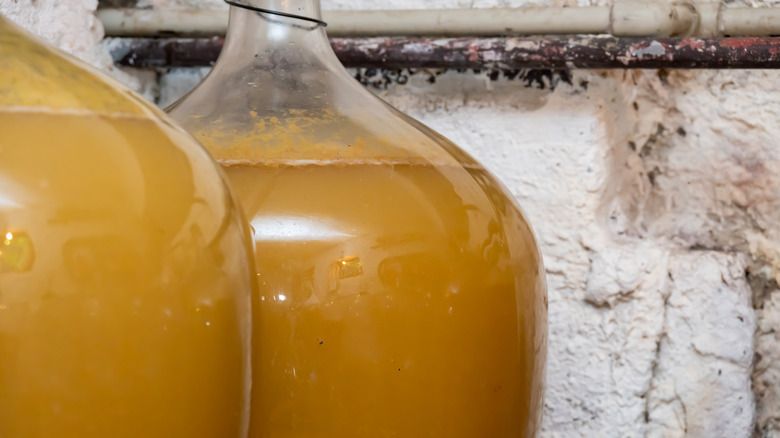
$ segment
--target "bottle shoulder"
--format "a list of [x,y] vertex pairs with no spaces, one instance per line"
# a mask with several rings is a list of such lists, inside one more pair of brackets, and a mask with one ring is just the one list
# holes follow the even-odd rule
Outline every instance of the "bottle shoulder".
[[11,108],[30,107],[72,111],[82,111],[86,110],[128,114],[141,114],[140,108],[117,89],[108,84],[96,79],[95,74],[80,63],[61,52],[38,42],[32,37],[3,19],[0,23],[0,58],[4,59],[0,67],[0,107]]
[[[248,229],[218,167],[203,149],[192,147],[189,137],[160,123],[147,119],[68,114],[4,113],[0,111],[0,176],[0,231],[25,239],[12,242],[27,245],[14,253],[0,250],[0,273],[32,271],[38,275],[61,272],[87,279],[85,269],[108,276],[149,275],[149,285],[167,277],[169,282],[183,281],[195,275],[188,266],[198,266],[213,273],[228,259],[236,261],[237,283],[246,283],[249,277],[250,244]],[[120,267],[129,271],[112,272]],[[232,293],[222,287],[221,292]]]
[[[74,181],[90,181],[100,174],[106,184],[122,179],[125,171],[131,172],[141,186],[149,179],[170,176],[182,165],[197,168],[210,184],[221,179],[218,169],[204,149],[183,130],[173,125],[167,115],[128,89],[85,63],[39,41],[0,16],[0,108],[0,158],[0,169],[4,176],[13,175],[21,181],[34,177],[72,176]],[[146,163],[145,155],[154,155],[153,163]],[[84,173],[72,173],[80,168]],[[132,178],[124,182],[131,184]]]
[[431,161],[454,164],[465,155],[451,142],[396,110],[362,86],[341,67],[305,64],[292,66],[236,69],[218,63],[214,70],[192,91],[165,111],[192,134],[219,160],[244,160],[263,161],[280,159],[322,161],[344,160],[393,161]]
[[69,114],[97,114],[111,116],[136,117],[158,119],[169,125],[167,115],[129,89],[96,68],[62,51],[44,43],[4,18],[0,17],[0,66],[0,110],[7,111],[64,113]]
[[[6,112],[0,111],[0,129],[4,133],[0,145],[0,173],[8,183],[0,185],[0,196],[23,210],[46,210],[46,214],[63,216],[55,221],[97,220],[112,223],[104,213],[112,217],[118,223],[151,217],[162,232],[169,233],[187,219],[189,209],[200,202],[211,216],[217,218],[226,216],[228,191],[217,166],[201,148],[195,148],[188,136],[151,119],[128,117],[111,117],[98,115]],[[95,217],[78,219],[82,213],[88,216],[95,211]],[[12,211],[11,206],[0,205],[0,210]]]

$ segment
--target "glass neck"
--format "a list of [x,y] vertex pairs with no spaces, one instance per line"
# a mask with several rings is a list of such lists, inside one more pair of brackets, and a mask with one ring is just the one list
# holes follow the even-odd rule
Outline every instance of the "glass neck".
[[278,12],[282,14],[296,15],[313,19],[321,20],[321,12],[319,0],[231,0],[230,2],[236,4],[246,6],[246,9],[263,9]]
[[[231,5],[230,12],[229,25],[224,47],[218,64],[227,63],[234,65],[249,65],[258,66],[264,64],[272,65],[301,64],[310,67],[316,64],[330,64],[335,61],[339,65],[336,57],[331,48],[324,27],[317,22],[258,11],[247,8]],[[319,0],[235,0],[235,2],[250,7],[258,8],[320,20],[321,16]]]

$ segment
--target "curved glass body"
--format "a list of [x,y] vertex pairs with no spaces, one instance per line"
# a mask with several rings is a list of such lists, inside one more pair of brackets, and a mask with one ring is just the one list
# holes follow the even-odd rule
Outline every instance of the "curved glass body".
[[94,438],[121,437],[244,438],[248,425],[250,316],[254,274],[249,230],[232,199],[218,167],[198,144],[140,98],[78,62],[37,42],[0,16],[0,281],[0,435],[4,438]]
[[[333,54],[323,29],[312,22],[232,7],[226,46],[211,74],[189,94],[170,108],[169,113],[206,146],[222,165],[253,226],[260,294],[254,352],[251,437],[531,437],[539,427],[546,347],[546,292],[540,256],[531,229],[513,200],[490,174],[452,143],[377,99],[350,77]],[[317,17],[320,7],[314,0],[254,1],[251,6]]]

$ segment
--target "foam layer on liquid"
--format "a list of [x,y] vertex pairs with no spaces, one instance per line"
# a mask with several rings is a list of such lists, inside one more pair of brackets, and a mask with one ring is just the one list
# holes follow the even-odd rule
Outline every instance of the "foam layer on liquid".
[[452,155],[463,154],[446,141],[420,136],[420,132],[410,126],[391,126],[363,121],[327,110],[285,110],[277,116],[260,115],[253,111],[231,115],[227,120],[215,115],[195,116],[181,120],[182,126],[207,148],[217,160],[226,165],[242,164],[285,165],[324,163],[400,163],[421,164],[430,163],[458,166],[460,161]]
[[370,159],[361,158],[347,159],[341,158],[328,160],[320,159],[313,159],[309,160],[301,159],[284,159],[280,158],[264,159],[217,159],[216,161],[225,168],[236,167],[294,168],[313,167],[335,167],[333,168],[352,166],[419,166],[448,167],[478,170],[484,169],[478,164],[455,165],[449,160],[444,160],[440,163],[432,162],[423,158],[416,158],[402,159],[386,158],[378,157],[380,158]]

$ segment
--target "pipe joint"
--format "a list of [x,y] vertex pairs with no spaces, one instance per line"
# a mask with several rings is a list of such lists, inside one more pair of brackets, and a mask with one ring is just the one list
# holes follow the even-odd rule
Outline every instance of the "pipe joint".
[[708,38],[711,37],[721,36],[723,33],[722,12],[724,8],[723,2],[717,2],[715,3],[699,3],[695,5],[697,18],[695,33],[695,35]]
[[631,37],[636,36],[663,37],[691,35],[695,31],[698,19],[695,7],[689,3],[682,3],[660,2],[652,0],[617,0],[613,3],[610,13],[610,33],[615,36]]

